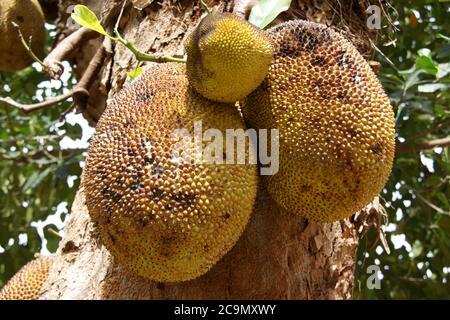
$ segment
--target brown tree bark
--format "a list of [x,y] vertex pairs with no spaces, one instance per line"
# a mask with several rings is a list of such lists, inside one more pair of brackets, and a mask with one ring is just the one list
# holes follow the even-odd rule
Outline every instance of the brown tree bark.
[[[85,204],[83,189],[78,192],[65,228],[65,234],[57,252],[57,258],[42,291],[42,299],[351,299],[352,293],[358,237],[355,225],[349,220],[332,223],[315,223],[285,212],[272,201],[261,185],[251,220],[245,232],[234,248],[206,274],[192,281],[167,284],[153,282],[141,278],[122,268],[99,242]],[[182,44],[187,35],[196,25],[203,13],[197,1],[160,1],[132,0],[133,6],[127,6],[121,25],[125,37],[134,42],[141,51],[153,51],[169,54],[181,54],[183,50]],[[106,100],[120,90],[126,80],[126,73],[137,65],[134,57],[122,46],[108,43],[110,54],[90,92],[89,104],[82,114],[94,124],[105,108]],[[118,15],[122,2],[117,0],[85,0],[79,1],[95,11],[110,32]],[[86,65],[101,43],[100,39],[94,39],[85,44],[73,57],[77,67],[77,75],[81,75]],[[310,1],[297,1],[296,10],[309,13],[317,21],[326,17],[328,11],[317,6],[319,1],[308,7]],[[60,1],[60,14],[65,12],[71,1]],[[223,1],[207,2],[217,8],[223,6]],[[64,15],[61,15],[60,28],[65,28]],[[289,19],[295,10],[282,16]]]

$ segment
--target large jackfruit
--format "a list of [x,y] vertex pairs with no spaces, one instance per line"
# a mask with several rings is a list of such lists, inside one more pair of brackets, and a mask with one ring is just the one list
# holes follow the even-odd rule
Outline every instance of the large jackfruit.
[[369,203],[382,189],[390,175],[394,154],[395,144],[394,115],[389,100],[376,76],[368,64],[351,43],[338,33],[322,25],[304,21],[289,21],[269,29],[268,33],[274,46],[274,60],[264,81],[244,102],[243,112],[247,122],[256,128],[278,128],[280,133],[279,172],[272,176],[264,176],[264,183],[271,196],[284,208],[313,220],[324,221],[334,221],[348,217]]
[[31,48],[36,55],[40,55],[44,48],[45,40],[46,36],[44,15],[41,6],[37,0],[2,0],[0,3],[0,71],[18,71],[30,65],[34,61],[24,47],[20,39],[18,31],[12,24],[12,22],[17,23],[26,42],[29,43],[31,36]]
[[188,38],[185,46],[187,53],[187,75],[192,86],[205,97],[212,100],[222,102],[235,102],[243,98],[256,88],[263,80],[267,73],[272,57],[272,49],[269,41],[263,31],[231,13],[214,13],[206,16]]
[[[213,102],[202,97],[189,87],[183,64],[166,63],[154,66],[116,96],[101,117],[90,145],[83,180],[89,212],[98,229],[101,240],[118,262],[137,274],[149,279],[165,282],[183,281],[195,278],[206,272],[233,247],[243,231],[249,219],[256,195],[258,180],[256,164],[219,164],[209,163],[207,158],[187,163],[187,154],[193,153],[192,160],[199,154],[197,147],[181,152],[178,146],[183,141],[173,134],[176,130],[185,129],[193,136],[195,121],[201,121],[203,132],[208,129],[216,129],[225,135],[225,129],[245,129],[244,123],[234,105]],[[252,148],[247,150],[247,156],[254,152]],[[204,149],[209,144],[201,141]],[[192,147],[191,140],[186,143]]]
[[0,291],[0,300],[35,300],[39,299],[40,292],[43,284],[47,278],[51,266],[54,258],[52,256],[48,257],[43,256],[29,262],[16,273]]

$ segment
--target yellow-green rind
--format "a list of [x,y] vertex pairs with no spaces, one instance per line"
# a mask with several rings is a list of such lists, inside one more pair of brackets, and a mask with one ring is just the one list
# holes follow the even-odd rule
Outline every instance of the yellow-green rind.
[[188,38],[185,45],[187,54],[187,75],[192,86],[203,96],[214,101],[233,103],[244,98],[260,84],[266,75],[272,58],[272,49],[269,40],[261,30],[233,14],[229,13],[214,13],[206,16]]
[[288,211],[299,214],[312,220],[329,222],[343,219],[363,208],[382,190],[390,174],[394,157],[395,143],[394,115],[389,100],[376,76],[368,64],[351,43],[338,33],[322,25],[304,21],[289,21],[267,30],[274,47],[274,60],[269,69],[268,75],[259,88],[249,95],[244,102],[243,111],[247,123],[256,128],[276,128],[280,130],[279,172],[272,176],[264,176],[263,180],[266,188],[276,202]]
[[18,30],[12,24],[13,21],[18,24],[25,41],[29,44],[31,39],[31,48],[34,53],[39,56],[43,52],[46,36],[44,15],[41,6],[37,0],[2,0],[0,3],[0,71],[12,72],[21,70],[28,66],[34,61],[23,45],[19,36]]
[[184,64],[168,63],[154,66],[116,96],[102,115],[91,143],[83,179],[88,208],[92,219],[97,225],[101,241],[121,265],[145,278],[162,282],[173,282],[189,280],[204,274],[233,247],[243,231],[251,214],[256,195],[258,180],[256,165],[198,163],[186,164],[173,155],[178,139],[173,139],[173,131],[185,128],[193,135],[194,121],[202,121],[203,131],[214,128],[224,133],[226,129],[238,128],[245,129],[244,123],[234,105],[213,102],[204,98],[189,87]]
[[39,299],[42,286],[48,276],[48,274],[54,258],[43,256],[31,261],[19,270],[7,283],[0,291],[0,300],[35,300]]

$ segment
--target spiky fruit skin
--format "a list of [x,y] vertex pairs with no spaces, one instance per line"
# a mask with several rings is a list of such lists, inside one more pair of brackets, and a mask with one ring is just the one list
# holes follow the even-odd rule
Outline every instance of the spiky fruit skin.
[[185,128],[193,135],[194,121],[202,121],[203,132],[212,127],[224,133],[227,128],[240,128],[245,129],[245,125],[234,105],[213,102],[199,95],[188,84],[184,65],[168,63],[154,66],[146,72],[136,81],[118,93],[101,117],[90,146],[83,179],[88,208],[92,219],[97,225],[102,242],[119,263],[142,277],[162,282],[173,282],[189,280],[204,274],[233,247],[243,231],[251,214],[256,195],[258,180],[256,164],[213,164],[202,160],[197,163],[186,163],[173,156],[178,139],[172,137],[175,130]]
[[272,57],[272,50],[270,42],[262,31],[244,20],[231,13],[214,13],[206,16],[188,38],[185,46],[187,54],[187,75],[192,86],[203,96],[214,101],[233,103],[242,99],[257,87],[263,80],[267,73]]
[[303,21],[290,21],[267,30],[274,47],[274,60],[262,85],[244,100],[243,112],[247,122],[255,128],[278,128],[280,133],[279,170],[277,174],[264,177],[264,184],[274,200],[285,209],[316,221],[336,221],[350,216],[370,202],[383,188],[391,172],[395,146],[394,115],[389,100],[376,76],[368,64],[351,43],[338,33],[322,25]]
[[19,270],[8,282],[2,289],[0,292],[0,300],[35,300],[39,299],[39,295],[43,284],[47,278],[51,266],[53,261],[53,257],[45,257],[43,256],[31,261]]
[[6,71],[11,72],[20,70],[30,65],[33,60],[22,44],[17,29],[12,25],[12,21],[18,24],[25,40],[28,43],[31,36],[31,48],[36,55],[41,54],[44,48],[46,35],[44,14],[38,0],[2,0],[0,3],[0,71]]

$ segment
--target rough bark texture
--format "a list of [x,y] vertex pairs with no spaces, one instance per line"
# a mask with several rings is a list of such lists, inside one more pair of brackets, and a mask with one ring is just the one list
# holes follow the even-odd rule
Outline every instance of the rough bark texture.
[[[42,299],[350,299],[354,281],[354,268],[358,243],[356,227],[349,220],[333,223],[314,223],[282,211],[260,186],[259,193],[252,218],[245,232],[234,248],[206,274],[195,280],[174,284],[155,283],[135,276],[117,264],[109,253],[97,240],[95,228],[90,220],[82,188],[78,193],[65,229],[65,235],[57,252],[57,257],[42,293]],[[174,54],[182,54],[182,43],[189,32],[203,15],[197,2],[189,1],[154,1],[134,0],[135,8],[128,6],[122,24],[124,35],[142,50]],[[132,55],[120,45],[110,47],[111,54],[91,91],[91,96],[87,109],[81,111],[94,124],[105,108],[107,96],[111,96],[121,88],[126,79],[126,73],[137,64]],[[102,19],[104,25],[110,29],[114,24],[122,1],[109,0],[103,1],[85,0],[76,2],[85,4],[94,10]],[[92,40],[75,55],[74,61],[77,65],[77,75],[81,73],[100,44],[99,40]],[[60,13],[65,11],[70,1],[63,1],[60,5]],[[58,26],[64,26],[63,19]]]

